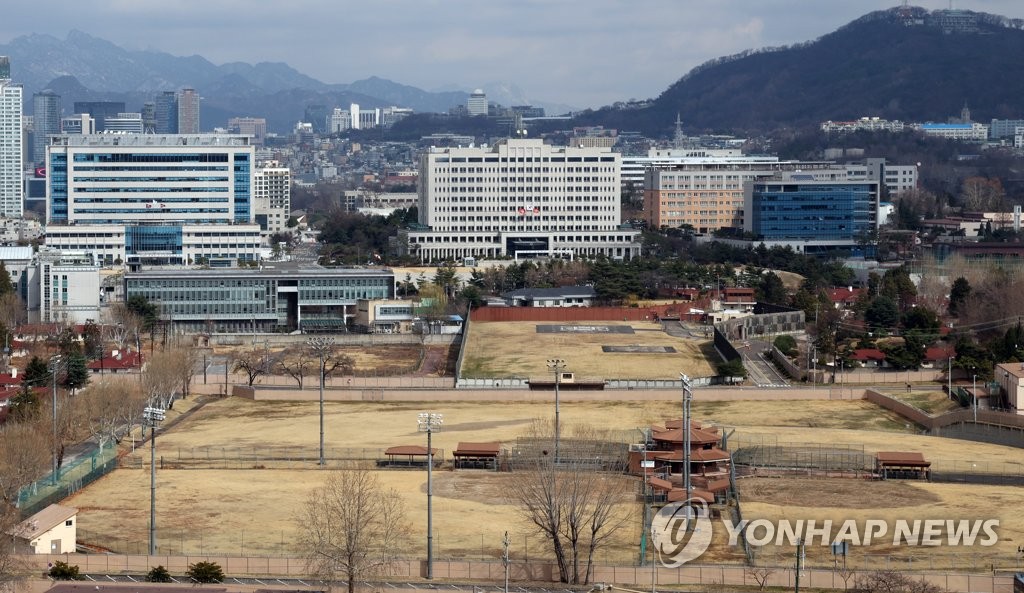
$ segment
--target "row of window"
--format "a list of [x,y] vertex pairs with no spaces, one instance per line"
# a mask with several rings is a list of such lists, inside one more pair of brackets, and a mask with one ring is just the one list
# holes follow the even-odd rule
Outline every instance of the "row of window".
[[436,162],[469,163],[512,163],[541,162],[562,163],[567,162],[571,163],[576,162],[616,162],[615,156],[603,156],[599,157],[595,156],[577,157],[572,156],[568,157],[561,156],[543,157],[500,157],[496,156],[478,157],[454,157],[438,156],[433,159]]

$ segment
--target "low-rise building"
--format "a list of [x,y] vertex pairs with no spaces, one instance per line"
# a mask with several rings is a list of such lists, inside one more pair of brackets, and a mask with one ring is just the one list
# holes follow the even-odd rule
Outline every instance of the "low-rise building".
[[14,538],[16,549],[27,550],[31,553],[56,555],[71,553],[75,553],[77,545],[77,508],[53,504],[22,521],[7,534]]
[[386,299],[359,299],[357,303],[354,324],[355,331],[370,333],[411,333],[415,316],[415,303],[410,300]]
[[999,384],[1004,403],[1011,411],[1017,414],[1024,414],[1024,363],[1002,363],[995,366],[994,380]]
[[597,296],[593,286],[568,286],[570,287],[546,288],[530,288],[513,290],[502,294],[501,296],[507,306],[524,307],[590,307]]

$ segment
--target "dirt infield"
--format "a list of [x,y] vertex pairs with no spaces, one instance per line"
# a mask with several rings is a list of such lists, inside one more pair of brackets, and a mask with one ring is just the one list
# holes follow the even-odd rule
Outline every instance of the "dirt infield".
[[[469,378],[544,377],[551,373],[546,364],[547,359],[558,358],[565,360],[567,370],[581,377],[600,379],[678,379],[680,372],[697,378],[714,375],[711,361],[716,358],[708,341],[677,338],[665,333],[658,323],[610,321],[574,321],[563,325],[595,327],[631,327],[634,333],[618,333],[595,331],[584,333],[555,332],[539,333],[536,326],[554,322],[494,322],[472,323],[466,336],[462,376]],[[650,353],[626,352],[604,352],[601,346],[631,346],[672,347],[676,352]]]

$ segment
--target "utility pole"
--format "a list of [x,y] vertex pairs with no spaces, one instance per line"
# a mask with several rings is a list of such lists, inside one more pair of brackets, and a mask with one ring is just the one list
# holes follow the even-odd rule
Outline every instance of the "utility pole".
[[510,540],[507,530],[504,534],[503,543],[503,554],[502,559],[504,567],[504,593],[509,593],[509,584],[510,562],[509,550],[510,546]]
[[804,547],[803,539],[801,538],[797,540],[797,549],[794,593],[799,593],[800,583],[800,576],[803,565]]

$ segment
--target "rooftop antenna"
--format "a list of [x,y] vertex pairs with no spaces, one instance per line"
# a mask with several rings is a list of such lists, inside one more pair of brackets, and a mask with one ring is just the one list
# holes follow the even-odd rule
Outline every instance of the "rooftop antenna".
[[677,117],[675,121],[675,128],[674,143],[676,148],[682,147],[685,138],[682,126],[682,121],[678,112],[677,113]]

